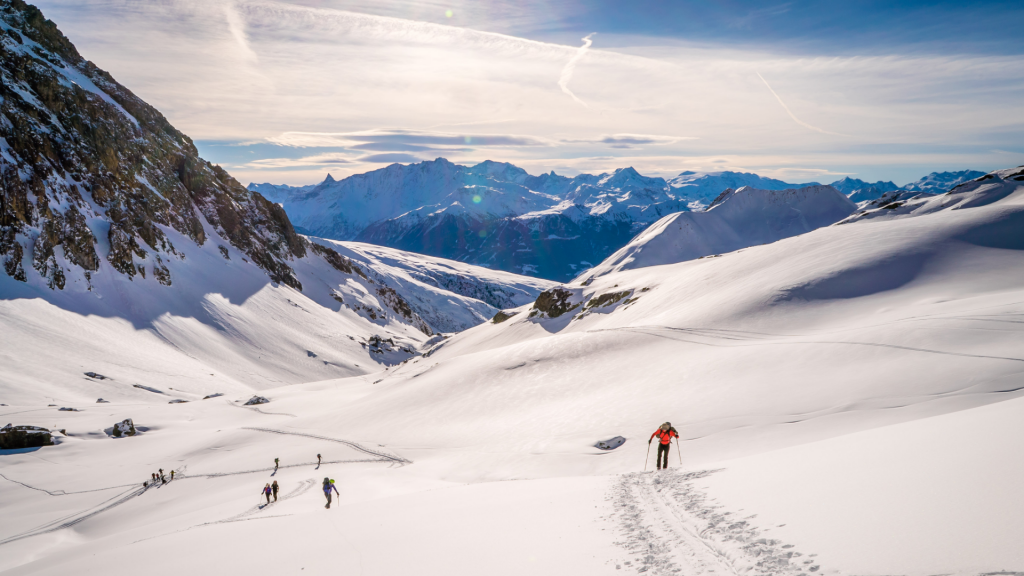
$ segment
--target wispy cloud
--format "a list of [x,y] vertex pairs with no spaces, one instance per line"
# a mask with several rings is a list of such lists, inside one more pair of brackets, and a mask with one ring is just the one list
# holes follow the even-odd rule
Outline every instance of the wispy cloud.
[[367,131],[327,133],[319,132],[288,132],[267,139],[272,143],[284,146],[301,147],[347,147],[354,148],[358,146],[365,148],[371,144],[377,146],[405,146],[405,151],[410,151],[409,146],[418,146],[422,149],[445,147],[463,148],[467,146],[482,147],[523,147],[548,146],[552,144],[550,140],[533,136],[509,134],[483,134],[404,130],[371,130]]
[[781,98],[772,88],[768,82],[757,72],[755,72],[769,90],[775,97],[788,114],[796,123],[809,129],[820,133],[830,135],[845,136],[847,135],[828,131],[822,129],[806,123],[797,118]]
[[672,136],[641,134],[620,133],[618,134],[606,134],[591,138],[580,138],[564,139],[560,141],[563,143],[578,143],[601,144],[607,145],[614,148],[630,149],[645,145],[663,146],[673,144],[686,140],[694,140],[698,138],[687,136]]
[[583,44],[570,59],[562,70],[558,83],[559,86],[564,93],[568,95],[574,100],[585,107],[589,108],[588,104],[579,98],[569,89],[568,85],[573,75],[576,65],[585,55],[592,44],[591,37],[597,33],[592,33],[582,38]]
[[[620,29],[615,22],[579,19],[579,3],[562,3],[550,9],[568,17],[556,33],[547,28],[530,39],[511,36],[464,18],[472,11],[497,17],[492,2],[449,5],[402,0],[401,9],[377,9],[393,0],[34,0],[91,61],[111,72],[197,142],[244,142],[250,146],[207,146],[202,152],[240,178],[270,179],[284,173],[292,184],[319,180],[328,164],[332,173],[354,173],[378,167],[381,154],[408,154],[407,161],[444,156],[454,161],[505,160],[543,173],[584,157],[600,169],[634,165],[654,172],[690,169],[687,158],[729,159],[732,167],[769,171],[772,164],[749,159],[763,150],[778,152],[778,165],[857,173],[866,180],[901,180],[898,163],[915,163],[905,181],[948,167],[991,169],[1016,161],[997,150],[1015,150],[1024,139],[1024,56],[1010,48],[1024,41],[1000,39],[1001,54],[954,52],[949,35],[942,35],[943,51],[904,51],[900,43],[869,46],[853,57],[800,45],[757,42],[769,27],[728,28],[733,36],[704,35],[637,35],[627,49],[599,48],[624,41],[615,35],[595,45],[592,35],[575,47],[535,40],[559,37],[567,30],[601,30],[602,38]],[[753,15],[789,25],[809,9],[832,18],[835,10],[794,5],[776,6]],[[745,9],[718,7],[718,14],[745,16]],[[764,79],[787,82],[777,93]],[[449,19],[442,14],[448,6],[459,16]],[[789,124],[777,114],[779,105],[791,119]],[[441,6],[434,21],[423,15]],[[589,9],[607,20],[609,11]],[[706,160],[708,169],[724,165]],[[534,8],[547,2],[527,0]],[[683,8],[664,8],[681,15]]]

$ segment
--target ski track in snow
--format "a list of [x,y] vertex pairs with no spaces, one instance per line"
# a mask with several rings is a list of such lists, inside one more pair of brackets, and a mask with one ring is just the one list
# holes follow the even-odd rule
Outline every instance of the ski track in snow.
[[292,435],[339,443],[344,444],[354,449],[379,458],[383,458],[395,462],[402,464],[411,464],[412,461],[398,456],[379,451],[372,450],[352,441],[337,439],[321,436],[304,433],[286,431],[264,428],[246,427],[242,429],[287,435]]
[[59,496],[79,494],[104,491],[120,488],[134,487],[139,486],[137,482],[129,484],[120,485],[96,489],[71,492],[67,492],[63,490],[50,491],[42,488],[38,488],[10,478],[1,473],[0,472],[0,477],[10,482],[18,484],[26,488],[46,493],[51,496]]
[[820,569],[811,556],[806,558],[792,546],[764,536],[747,521],[754,516],[744,518],[709,503],[705,495],[693,486],[693,481],[706,477],[715,471],[680,472],[673,470],[625,474],[616,484],[610,497],[613,501],[619,530],[624,539],[618,543],[634,558],[623,563],[624,567],[658,576],[684,574],[688,576],[704,574],[733,575],[752,573],[769,576],[809,576]]
[[249,516],[263,511],[272,507],[280,501],[286,501],[301,495],[308,491],[312,488],[315,483],[315,479],[308,479],[301,482],[296,488],[286,495],[281,496],[279,499],[268,503],[262,503],[234,516],[222,520],[200,524],[196,527],[232,522],[242,520]]
[[[202,474],[186,474],[183,467],[180,472],[175,469],[176,479],[160,484],[154,483],[147,486],[141,486],[137,483],[76,492],[52,491],[32,486],[6,477],[0,474],[4,479],[30,489],[44,492],[51,496],[59,496],[109,490],[128,486],[133,488],[82,512],[73,513],[22,533],[0,541],[0,546],[29,537],[46,534],[76,525],[101,513],[121,505],[151,489],[157,489],[186,479],[209,478],[273,471],[274,467],[263,468],[243,471]],[[303,436],[342,443],[366,453],[379,456],[373,459],[324,461],[320,464],[337,464],[387,462],[411,463],[411,461],[377,452],[347,441],[327,438],[305,434],[263,429],[250,428],[255,430]],[[279,500],[287,500],[305,493],[315,482],[310,479]],[[267,505],[260,505],[231,518],[202,525],[241,520],[247,516],[264,509]],[[288,468],[306,466],[314,466],[317,462],[304,462],[295,464],[281,466],[277,468]]]
[[770,340],[770,338],[791,337],[807,337],[791,335],[775,335],[740,331],[693,328],[680,328],[664,326],[634,326],[628,327],[588,330],[590,332],[625,331],[700,345],[709,346],[727,346],[727,344],[673,337],[673,333],[681,333],[713,340],[722,340],[751,343],[747,344],[734,344],[733,346],[781,345],[841,345],[891,348],[916,352],[974,358],[1024,362],[1023,358],[973,354],[961,352],[937,350],[882,343],[847,341],[809,340],[790,341]]
[[88,519],[122,504],[144,493],[156,485],[145,487],[140,486],[117,495],[110,499],[81,513],[73,513],[18,535],[12,536],[0,541],[0,546],[22,539],[45,534],[66,528],[72,527]]

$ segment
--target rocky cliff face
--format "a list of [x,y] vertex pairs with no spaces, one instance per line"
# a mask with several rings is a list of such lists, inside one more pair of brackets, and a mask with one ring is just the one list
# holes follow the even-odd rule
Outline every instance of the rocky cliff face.
[[38,9],[19,0],[0,0],[0,261],[8,275],[25,282],[33,273],[41,275],[53,290],[63,290],[68,273],[82,274],[87,284],[105,260],[113,271],[136,280],[170,285],[174,280],[165,262],[184,258],[164,232],[172,228],[200,246],[210,240],[213,231],[264,269],[273,280],[302,289],[287,261],[305,255],[308,243],[296,233],[281,207],[246,189],[224,171],[200,158],[191,140],[173,127],[161,114],[92,63],[83,59],[68,39]]

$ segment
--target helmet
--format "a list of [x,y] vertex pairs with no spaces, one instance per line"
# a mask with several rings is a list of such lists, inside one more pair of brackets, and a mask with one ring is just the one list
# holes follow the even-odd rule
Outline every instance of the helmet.
[[331,484],[334,484],[335,482],[332,478],[330,481]]

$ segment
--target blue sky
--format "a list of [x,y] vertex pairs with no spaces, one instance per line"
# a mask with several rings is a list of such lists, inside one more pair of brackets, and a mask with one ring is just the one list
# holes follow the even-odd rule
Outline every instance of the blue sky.
[[174,125],[195,139],[206,159],[222,164],[241,181],[304,184],[379,168],[391,162],[411,162],[443,156],[460,163],[494,160],[514,162],[532,172],[602,172],[629,165],[648,175],[672,176],[682,171],[742,170],[794,181],[831,181],[847,175],[904,184],[934,170],[995,169],[1024,163],[1024,35],[1020,34],[1024,5],[1018,3],[816,2],[541,0],[451,2],[296,0],[45,0],[37,3],[90,59],[163,112]]

